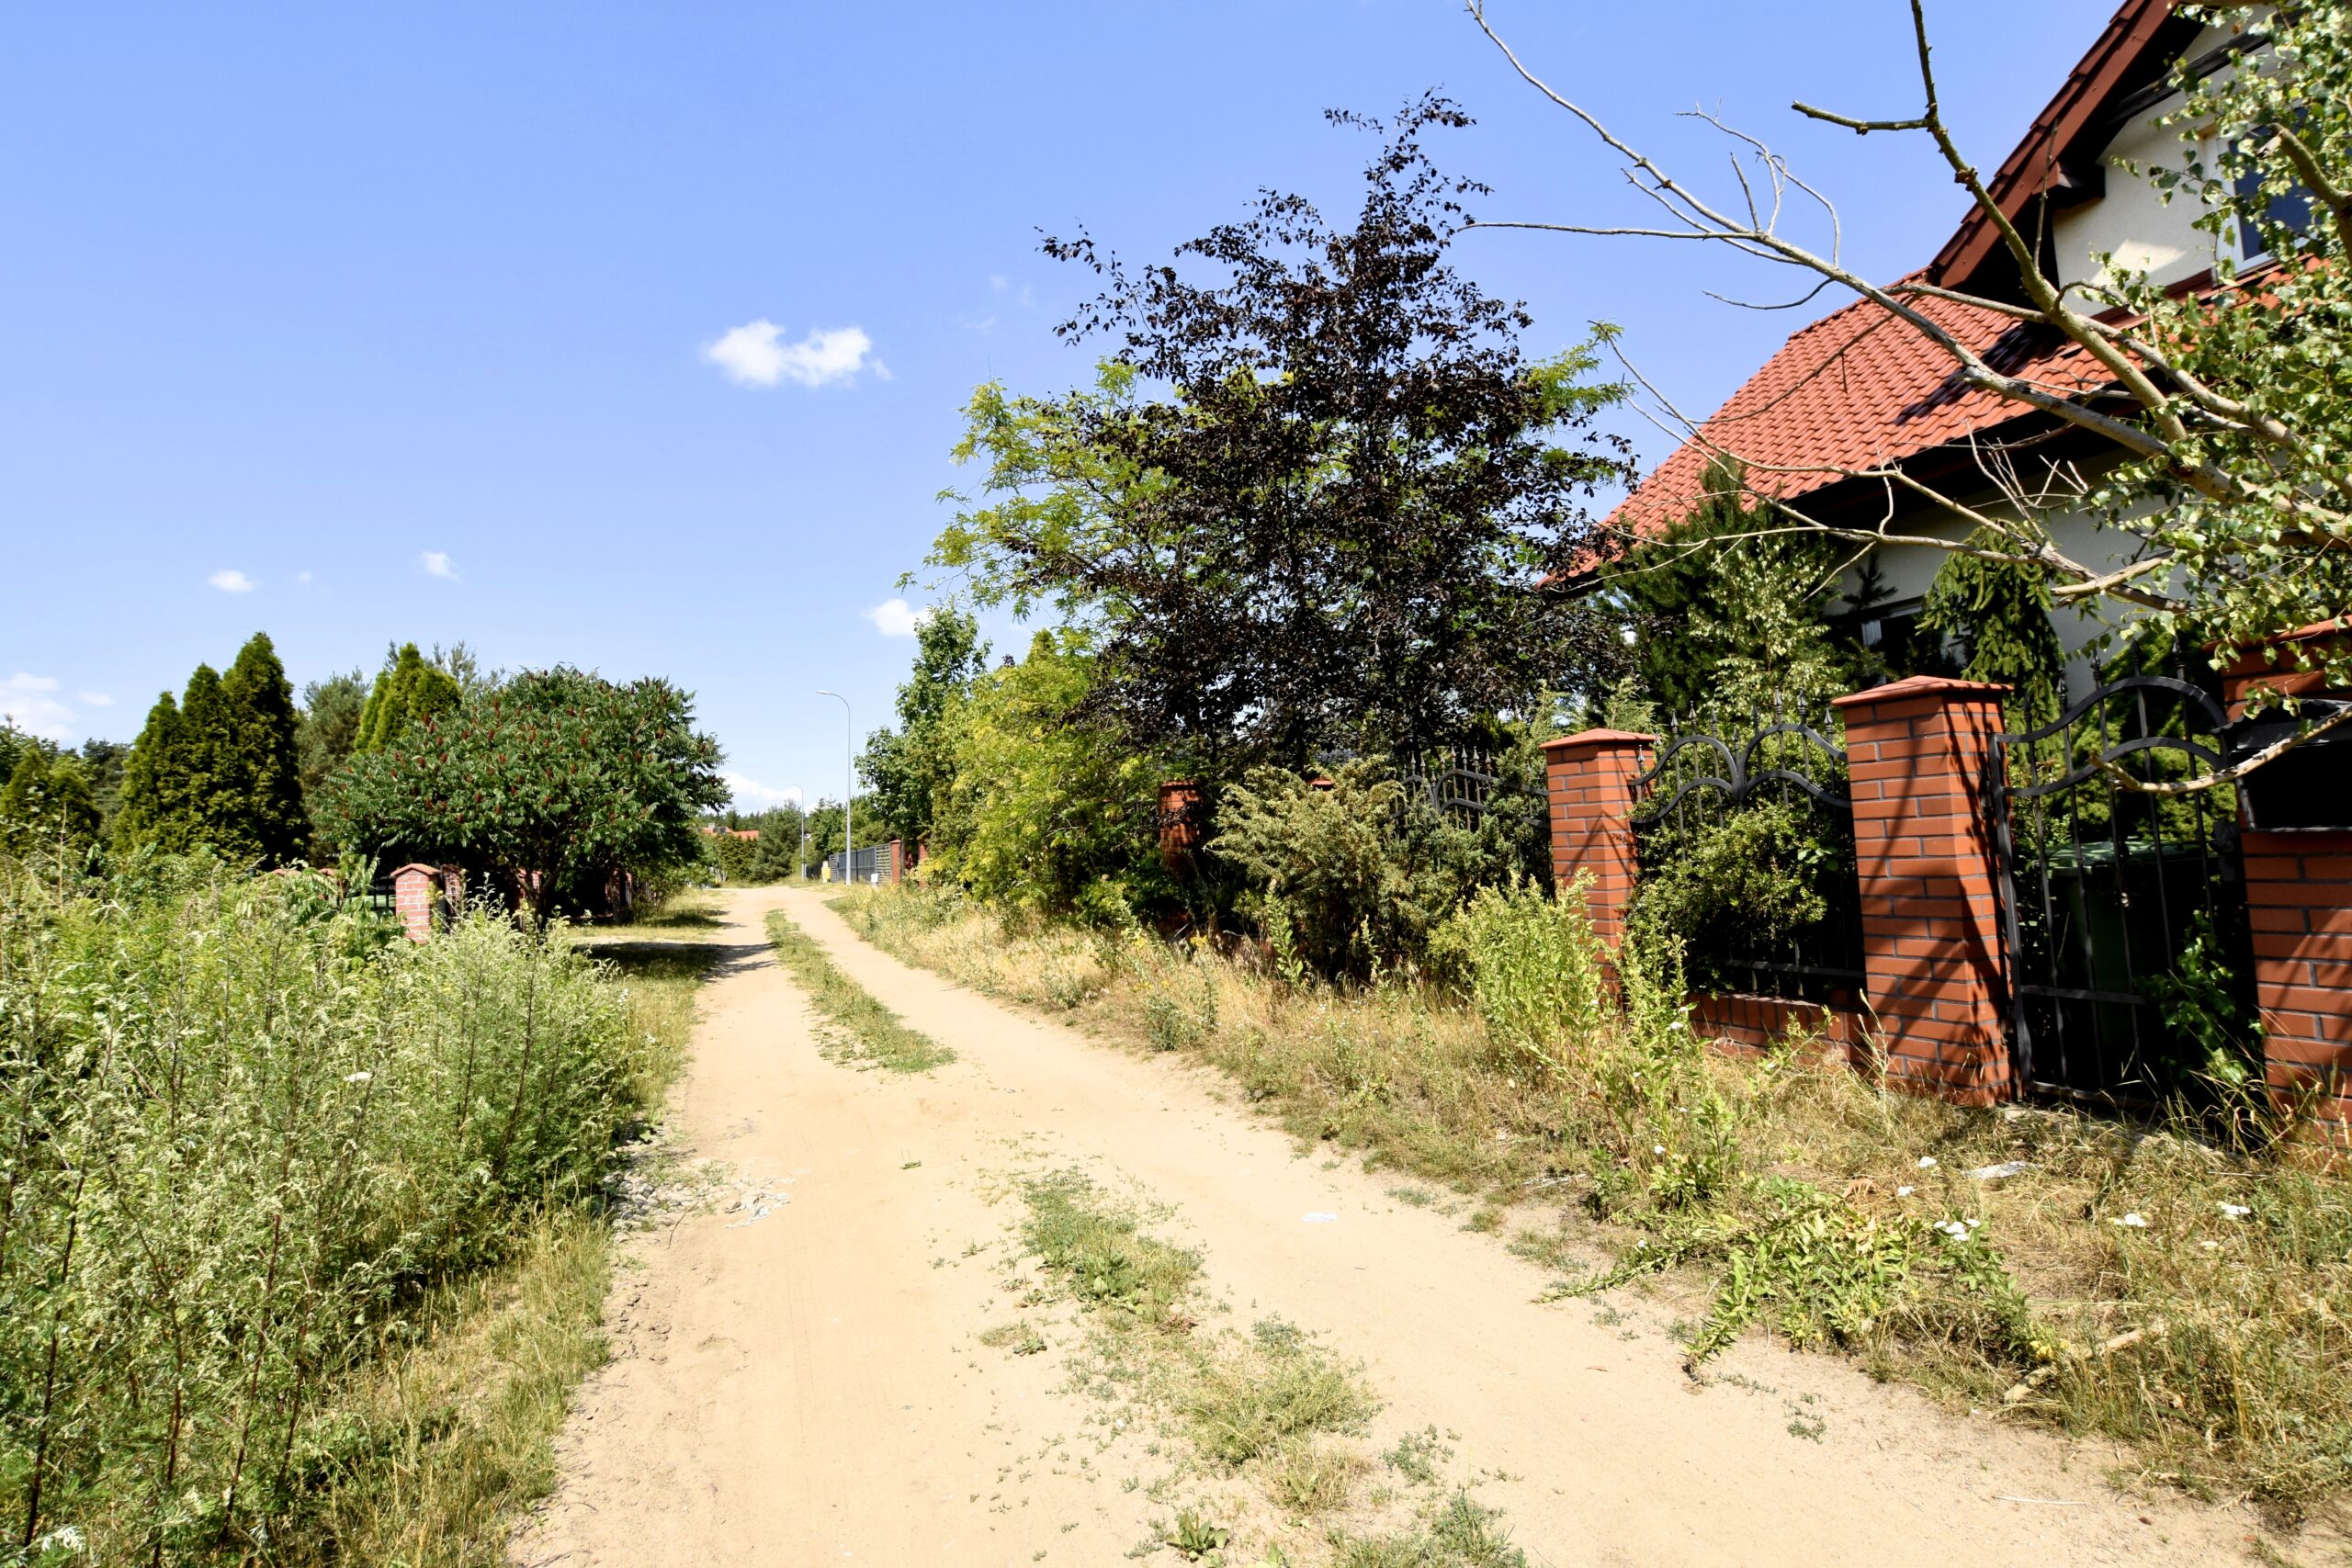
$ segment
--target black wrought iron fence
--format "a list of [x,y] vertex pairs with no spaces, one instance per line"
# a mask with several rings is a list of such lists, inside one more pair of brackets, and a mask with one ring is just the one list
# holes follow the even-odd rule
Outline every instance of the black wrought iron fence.
[[1828,1003],[1860,991],[1864,978],[1860,906],[1846,752],[1831,736],[1836,721],[1826,711],[1817,719],[1776,716],[1739,734],[1684,733],[1670,739],[1634,783],[1646,803],[1633,815],[1643,885],[1639,897],[1683,940],[1686,973],[1692,988]]
[[2238,848],[2235,792],[2226,785],[2184,794],[2152,794],[2132,785],[2189,783],[2220,768],[2227,750],[2227,714],[2214,696],[2184,678],[2137,675],[2100,685],[2046,725],[1996,738],[1987,797],[1997,863],[2013,1063],[2022,1081],[2044,1092],[2132,1100],[2154,1100],[2207,1065],[2215,1029],[2252,1018],[2251,956]]
[[1440,814],[1457,826],[1475,829],[1488,811],[1501,778],[1494,754],[1478,748],[1457,747],[1435,750],[1405,761],[1397,769],[1398,778],[1408,789],[1422,795]]

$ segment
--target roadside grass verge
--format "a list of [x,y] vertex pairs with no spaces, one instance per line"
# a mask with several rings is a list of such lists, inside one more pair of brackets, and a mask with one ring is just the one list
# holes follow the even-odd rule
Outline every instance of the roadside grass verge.
[[0,1208],[0,1509],[18,1562],[488,1564],[503,1562],[508,1525],[554,1478],[550,1441],[576,1381],[600,1359],[613,1217],[630,1158],[684,1054],[702,953],[628,972],[558,931],[543,935],[475,909],[419,945],[329,879],[302,874],[253,877],[199,857],[151,857],[102,882],[38,875],[0,857],[0,1082],[8,1085],[6,1200]]
[[[1692,1369],[1749,1327],[1855,1357],[1873,1376],[1910,1381],[1953,1404],[2132,1446],[2138,1475],[2208,1497],[2251,1499],[2283,1522],[2342,1502],[2352,1478],[2352,1187],[2288,1150],[2222,1146],[2186,1122],[2136,1123],[2055,1108],[1969,1110],[1887,1091],[1863,1072],[1811,1065],[1799,1047],[1735,1058],[1693,1038],[1668,985],[1651,984],[1630,1015],[1532,1006],[1561,965],[1591,963],[1589,938],[1568,931],[1524,974],[1464,993],[1408,976],[1354,990],[1294,984],[1206,947],[1012,919],[933,890],[862,890],[833,901],[854,929],[893,954],[1143,1052],[1181,1052],[1223,1069],[1246,1099],[1301,1139],[1351,1151],[1476,1201],[1514,1250],[1558,1274],[1555,1294],[1583,1294],[1655,1279],[1702,1307],[1686,1340]],[[1568,924],[1552,909],[1526,919]]]
[[[1412,1477],[1402,1522],[1393,1488],[1367,1497],[1360,1483],[1374,1468],[1358,1442],[1380,1406],[1360,1371],[1340,1362],[1300,1328],[1274,1316],[1260,1319],[1247,1332],[1201,1330],[1215,1309],[1206,1296],[1200,1256],[1146,1233],[1136,1214],[1076,1172],[1060,1170],[1021,1182],[1021,1244],[1060,1295],[1076,1304],[1113,1383],[1154,1404],[1190,1458],[1173,1483],[1206,1488],[1161,1529],[1159,1540],[1189,1560],[1240,1562],[1228,1548],[1237,1533],[1261,1538],[1270,1562],[1411,1563],[1430,1568],[1524,1568],[1496,1526],[1499,1515],[1442,1488],[1433,1468]],[[981,1342],[1023,1349],[1016,1332],[1043,1348],[1025,1322],[989,1331]],[[1486,1533],[1473,1538],[1447,1522],[1465,1507]]]
[[851,977],[841,972],[820,944],[800,930],[782,910],[768,914],[767,935],[781,962],[836,1031],[834,1043],[825,1049],[828,1056],[851,1066],[909,1074],[925,1072],[956,1060],[954,1052],[910,1027]]
[[610,1232],[597,1218],[575,1213],[550,1213],[539,1218],[510,1263],[444,1292],[423,1315],[422,1341],[358,1376],[333,1403],[337,1415],[332,1448],[313,1459],[334,1472],[315,1526],[281,1542],[277,1562],[397,1565],[401,1568],[495,1568],[507,1561],[507,1539],[521,1509],[551,1491],[557,1476],[552,1446],[578,1382],[605,1359],[602,1311],[613,1268]]

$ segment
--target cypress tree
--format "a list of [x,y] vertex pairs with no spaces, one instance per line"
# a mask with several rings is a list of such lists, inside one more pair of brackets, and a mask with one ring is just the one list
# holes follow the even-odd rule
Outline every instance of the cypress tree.
[[125,848],[146,843],[175,851],[186,848],[182,840],[187,804],[187,764],[185,718],[171,691],[161,692],[125,764],[117,832],[118,841]]
[[208,664],[200,664],[191,675],[181,702],[181,762],[185,794],[179,823],[159,840],[164,847],[183,852],[206,846],[231,859],[250,859],[259,846],[238,829],[243,817],[243,783],[238,764],[236,728],[218,673]]
[[463,692],[455,678],[425,660],[413,641],[388,656],[384,669],[378,675],[361,716],[356,752],[378,752],[391,745],[410,724],[456,708]]
[[267,864],[282,864],[301,858],[309,833],[300,773],[299,723],[291,685],[266,634],[256,633],[244,646],[220,685],[228,740],[218,768],[227,786],[216,792],[216,818],[224,845],[233,836]]

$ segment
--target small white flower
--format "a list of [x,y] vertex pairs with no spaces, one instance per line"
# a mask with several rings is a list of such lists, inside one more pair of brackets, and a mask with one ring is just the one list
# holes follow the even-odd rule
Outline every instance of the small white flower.
[[1965,1222],[1959,1220],[1952,1220],[1938,1224],[1934,1228],[1939,1231],[1956,1240],[1966,1240],[1970,1233],[1970,1227]]
[[2235,1204],[2224,1201],[2218,1204],[2219,1211],[2225,1216],[2235,1219],[2247,1218],[2253,1212],[2249,1206]]
[[1905,1185],[1897,1188],[1896,1192],[1897,1198],[1906,1198],[1914,1194],[1917,1190],[1916,1187]]
[[1917,1168],[1924,1169],[1936,1168],[1939,1163],[1936,1157],[1931,1156],[1921,1156],[1917,1161]]
[[1645,1238],[1644,1239],[1638,1239],[1636,1245],[1638,1249],[1646,1249],[1648,1244]]
[[2131,1212],[2109,1223],[2125,1228],[2141,1229],[2149,1228],[2149,1222],[2144,1216],[2136,1212]]
[[1668,1152],[1663,1145],[1653,1146],[1653,1155],[1658,1156],[1664,1156]]
[[344,1081],[353,1084],[365,1084],[372,1081],[372,1074],[366,1070],[360,1070],[345,1075]]

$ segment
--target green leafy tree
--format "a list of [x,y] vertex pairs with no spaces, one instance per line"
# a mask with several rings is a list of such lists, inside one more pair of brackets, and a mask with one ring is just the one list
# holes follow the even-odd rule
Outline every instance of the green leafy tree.
[[620,685],[570,668],[518,675],[477,702],[411,721],[387,748],[356,754],[345,770],[330,817],[339,842],[384,861],[454,863],[504,884],[538,920],[563,900],[594,897],[610,874],[626,870],[650,876],[698,865],[705,853],[697,821],[728,801],[717,743],[694,730],[691,700],[670,682],[651,677]]
[[983,675],[954,712],[954,779],[933,834],[938,871],[988,901],[1107,921],[1125,919],[1135,907],[1170,891],[1158,862],[1151,821],[1166,764],[1149,750],[1102,727],[1069,722],[1084,704],[1098,667],[1086,633],[1068,629],[1040,630],[1022,663]]
[[331,777],[356,748],[370,687],[361,671],[356,670],[305,683],[302,692],[297,738],[300,775],[306,799],[321,798]]
[[0,789],[0,848],[20,853],[46,848],[76,858],[97,843],[101,820],[85,767],[77,758],[30,738],[19,738],[13,762]]
[[120,848],[146,844],[175,852],[192,847],[186,840],[197,786],[187,725],[180,705],[170,691],[164,691],[151,710],[125,764],[120,807],[114,830]]
[[875,731],[859,762],[859,773],[870,788],[873,808],[888,837],[897,837],[910,845],[929,836],[936,812],[953,780],[952,716],[984,668],[989,652],[971,615],[949,604],[931,615],[918,628],[918,648],[910,677],[899,687],[896,702],[899,727]]
[[1739,465],[1719,460],[1705,472],[1701,503],[1661,537],[1638,543],[1600,579],[1600,591],[1625,609],[1632,636],[1633,661],[1642,694],[1673,716],[1742,728],[1751,715],[1794,704],[1812,705],[1860,686],[1883,667],[1860,644],[1848,618],[1838,612],[1837,582],[1852,551],[1819,533],[1768,529],[1759,509],[1748,502]]
[[428,660],[412,641],[389,653],[362,709],[352,750],[364,753],[382,751],[399,740],[410,726],[458,708],[464,691],[458,678]]
[[1173,264],[1129,271],[1085,238],[1048,241],[1047,254],[1103,273],[1109,287],[1062,332],[1117,340],[1094,388],[1055,400],[980,389],[957,457],[983,465],[986,503],[966,509],[936,542],[933,564],[967,573],[981,603],[1054,604],[1092,633],[1092,672],[1080,716],[1215,773],[1261,760],[1300,765],[1324,746],[1408,754],[1460,739],[1487,716],[1579,680],[1616,645],[1565,583],[1590,548],[1586,499],[1625,468],[1589,422],[1619,389],[1590,384],[1590,351],[1531,360],[1518,343],[1532,321],[1522,307],[1489,298],[1448,265],[1464,199],[1481,187],[1441,175],[1420,145],[1424,131],[1470,123],[1455,107],[1432,97],[1385,130],[1354,225],[1335,227],[1301,197],[1265,194],[1250,216],[1180,247]]

